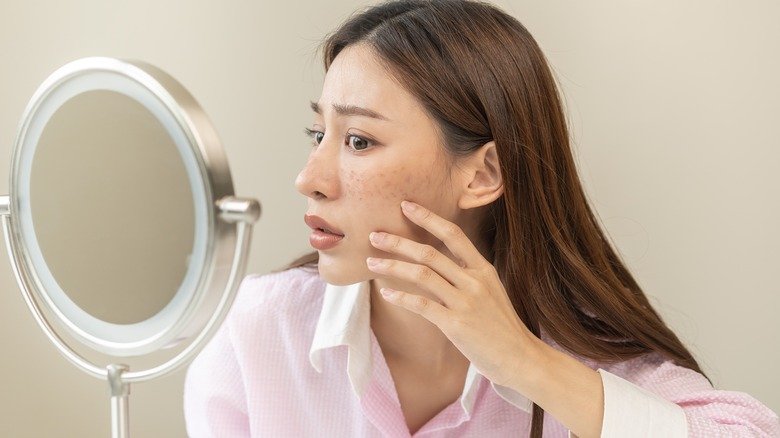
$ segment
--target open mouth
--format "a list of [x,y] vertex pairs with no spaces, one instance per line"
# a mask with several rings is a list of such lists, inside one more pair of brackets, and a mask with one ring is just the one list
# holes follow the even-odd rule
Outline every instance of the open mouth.
[[330,234],[338,236],[343,236],[342,234],[336,233],[333,232],[327,229],[323,228],[316,228],[316,230],[329,234]]

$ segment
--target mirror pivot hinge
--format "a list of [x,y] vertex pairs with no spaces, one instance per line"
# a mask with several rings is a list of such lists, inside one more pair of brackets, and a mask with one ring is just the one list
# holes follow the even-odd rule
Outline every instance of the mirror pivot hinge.
[[250,224],[256,222],[259,218],[261,214],[261,205],[256,199],[243,198],[231,196],[227,196],[222,198],[216,202],[219,212],[220,217],[227,222],[235,222],[242,221]]

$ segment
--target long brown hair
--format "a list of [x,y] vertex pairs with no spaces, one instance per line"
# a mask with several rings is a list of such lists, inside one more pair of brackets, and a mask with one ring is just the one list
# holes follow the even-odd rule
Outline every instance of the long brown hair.
[[[461,0],[403,0],[381,3],[354,14],[324,40],[323,62],[326,71],[342,49],[355,43],[367,43],[392,75],[420,101],[443,135],[443,142],[450,157],[467,155],[490,140],[495,141],[505,188],[504,194],[491,204],[483,230],[490,244],[493,263],[520,318],[537,337],[542,327],[558,345],[580,356],[609,363],[631,359],[655,351],[679,365],[703,373],[696,360],[656,312],[605,236],[589,205],[577,175],[566,122],[556,83],[545,58],[535,40],[519,21],[488,2]],[[542,437],[544,411],[533,403],[531,437]],[[284,269],[316,263],[319,255],[316,251],[297,259]]]

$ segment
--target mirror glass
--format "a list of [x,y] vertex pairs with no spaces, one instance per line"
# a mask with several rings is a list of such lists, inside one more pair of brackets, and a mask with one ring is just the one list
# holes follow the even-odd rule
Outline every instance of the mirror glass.
[[114,324],[134,324],[150,318],[162,310],[174,297],[185,276],[193,250],[195,229],[195,206],[186,170],[176,144],[159,120],[136,99],[112,90],[91,90],[73,96],[54,112],[42,131],[35,153],[30,175],[30,202],[34,232],[46,264],[62,290],[81,309],[95,318]]

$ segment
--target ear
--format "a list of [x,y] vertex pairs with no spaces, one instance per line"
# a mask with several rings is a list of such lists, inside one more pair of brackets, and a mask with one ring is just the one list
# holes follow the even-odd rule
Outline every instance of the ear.
[[495,142],[491,140],[467,157],[458,166],[461,171],[463,187],[458,203],[459,208],[468,209],[488,205],[502,195],[504,188]]

